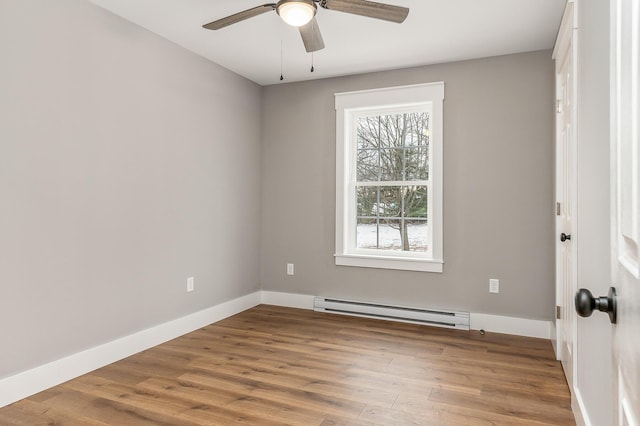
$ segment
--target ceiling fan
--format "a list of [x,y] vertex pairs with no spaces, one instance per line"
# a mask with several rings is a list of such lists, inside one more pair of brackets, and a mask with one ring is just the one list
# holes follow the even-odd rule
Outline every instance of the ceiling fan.
[[282,19],[288,24],[298,28],[307,52],[314,52],[324,48],[324,43],[315,16],[317,9],[316,2],[322,9],[333,10],[398,23],[402,23],[406,18],[409,12],[408,8],[365,0],[279,0],[279,2],[260,5],[203,25],[204,29],[217,30],[264,13],[275,10]]

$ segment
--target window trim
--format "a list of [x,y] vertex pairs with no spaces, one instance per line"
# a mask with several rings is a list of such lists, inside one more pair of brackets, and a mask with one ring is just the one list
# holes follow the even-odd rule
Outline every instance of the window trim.
[[[336,242],[335,260],[336,265],[345,266],[366,267],[431,272],[443,272],[443,116],[444,82],[429,83],[341,93],[335,93],[336,123]],[[427,103],[431,104],[430,132],[431,130],[430,149],[431,153],[429,174],[430,188],[432,192],[429,221],[431,222],[432,238],[431,257],[426,257],[421,253],[415,253],[409,256],[404,252],[398,254],[390,252],[370,253],[366,250],[357,250],[349,246],[349,239],[345,232],[351,221],[350,215],[355,206],[344,201],[349,191],[347,187],[351,182],[354,171],[349,163],[352,158],[349,130],[353,131],[348,124],[351,117],[359,112],[381,109],[423,106]]]

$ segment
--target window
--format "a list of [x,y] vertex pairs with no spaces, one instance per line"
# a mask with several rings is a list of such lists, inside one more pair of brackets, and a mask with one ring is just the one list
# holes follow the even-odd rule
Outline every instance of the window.
[[444,82],[335,94],[337,127],[336,144],[336,265],[442,272],[443,264],[442,245],[442,160]]

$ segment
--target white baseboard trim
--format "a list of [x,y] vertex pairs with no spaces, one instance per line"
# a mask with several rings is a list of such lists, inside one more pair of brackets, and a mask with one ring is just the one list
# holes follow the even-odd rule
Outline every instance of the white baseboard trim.
[[306,295],[280,292],[262,291],[262,303],[265,304],[279,306],[313,310],[314,306],[314,295]]
[[261,303],[261,292],[259,291],[220,304],[215,306],[159,325],[51,362],[0,380],[0,408],[94,370],[175,338],[248,309]]
[[574,387],[574,392],[572,392],[571,406],[577,426],[591,426],[592,424],[587,414],[583,400],[581,396],[580,390]]
[[[137,353],[251,308],[259,304],[265,304],[313,310],[315,296],[280,292],[259,291],[156,326],[51,362],[0,380],[0,408],[42,391]],[[482,314],[471,313],[471,328],[476,330],[481,329],[487,331],[550,339],[551,334],[551,322]]]
[[555,322],[551,321],[550,324],[550,338],[554,352],[555,355],[557,360],[560,361],[559,354],[560,356],[559,349],[557,346],[557,330]]
[[[551,339],[553,322],[549,321],[534,320],[504,316],[470,313],[470,325],[472,330],[477,330],[484,329],[485,331],[548,339]],[[280,306],[307,309],[313,309],[314,300],[315,296],[276,292],[262,291],[262,303]]]
[[551,338],[551,321],[534,320],[521,318],[494,315],[474,313],[471,313],[470,316],[471,325],[470,326],[472,330],[477,330],[484,329],[485,331],[508,334],[530,337],[549,339]]

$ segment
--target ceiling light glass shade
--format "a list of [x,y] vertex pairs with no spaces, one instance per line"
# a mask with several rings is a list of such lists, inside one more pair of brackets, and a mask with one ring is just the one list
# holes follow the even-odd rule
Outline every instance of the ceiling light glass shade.
[[279,2],[276,8],[277,12],[284,21],[291,26],[299,27],[308,23],[314,16],[316,12],[316,7],[313,1],[288,1],[284,0]]

